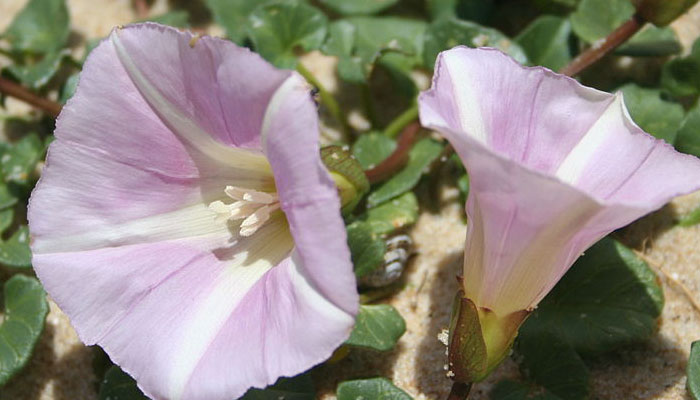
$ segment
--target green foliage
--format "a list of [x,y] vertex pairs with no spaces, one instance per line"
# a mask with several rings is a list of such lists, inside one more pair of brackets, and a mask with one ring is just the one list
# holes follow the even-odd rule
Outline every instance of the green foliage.
[[14,64],[7,67],[6,69],[9,74],[26,86],[33,89],[38,89],[46,85],[49,81],[58,71],[62,64],[63,60],[69,56],[70,51],[66,49],[48,53],[39,61],[35,63]]
[[600,354],[627,344],[644,341],[656,331],[656,322],[663,308],[663,292],[653,271],[628,248],[612,239],[604,238],[585,253],[543,301],[521,328],[521,336],[535,337],[546,334],[553,334],[581,354]]
[[327,17],[318,9],[310,5],[300,2],[282,2],[263,5],[255,9],[248,17],[248,34],[256,50],[265,58],[280,68],[295,68],[297,63],[295,52],[299,47],[307,51],[320,48],[326,38],[327,30]]
[[684,121],[680,129],[677,134],[675,144],[676,147],[679,151],[700,157],[700,103],[688,112]]
[[0,243],[0,264],[18,268],[27,268],[31,267],[31,260],[32,256],[29,244],[30,238],[28,229],[26,225],[21,225],[9,239]]
[[564,67],[571,61],[572,57],[569,42],[571,34],[571,23],[566,19],[559,17],[549,15],[545,15],[535,20],[514,39],[521,47],[532,64],[541,65],[556,71]]
[[491,15],[496,5],[495,0],[426,0],[426,6],[433,20],[444,18],[457,18],[482,23],[486,21]]
[[45,318],[48,312],[48,306],[43,289],[38,281],[34,278],[19,274],[16,274],[6,281],[3,288],[3,293],[5,312],[4,319],[0,325],[0,386],[5,383],[25,366],[31,355],[34,347],[40,336],[44,326]]
[[422,38],[426,28],[425,22],[416,20],[394,17],[354,17],[335,21],[330,25],[328,42],[323,46],[323,51],[327,54],[339,57],[338,72],[340,78],[346,81],[356,83],[365,83],[371,74],[376,62],[399,74],[404,74],[409,70],[421,64]]
[[30,0],[23,10],[19,13],[8,28],[1,36],[10,42],[13,52],[26,52],[42,54],[58,51],[65,45],[69,34],[69,17],[67,8],[64,0]]
[[379,188],[369,194],[367,202],[369,207],[374,207],[382,203],[400,195],[412,189],[416,186],[421,177],[431,163],[437,159],[442,151],[443,145],[428,138],[417,141],[415,146],[410,150],[408,162],[404,169],[379,186]]
[[14,143],[0,142],[0,170],[4,178],[5,182],[10,182],[22,185],[28,185],[36,179],[34,172],[37,164],[41,159],[45,152],[45,146],[37,134],[33,133],[25,136]]
[[371,226],[368,222],[357,221],[347,226],[348,245],[350,249],[355,273],[359,277],[365,276],[375,270],[383,261],[386,250],[386,243],[378,235],[374,234]]
[[277,400],[281,399],[290,400],[315,400],[316,394],[314,385],[309,374],[303,374],[290,378],[280,378],[275,384],[263,389],[251,389],[242,397],[238,400]]
[[699,224],[700,224],[700,207],[698,207],[692,211],[688,214],[680,217],[678,223],[678,225],[685,227],[693,226]]
[[78,84],[79,78],[79,73],[75,73],[68,78],[61,89],[59,99],[60,104],[65,104],[74,94]]
[[687,385],[688,391],[693,400],[700,400],[700,341],[692,342],[690,357],[687,368]]
[[626,43],[618,48],[616,53],[622,55],[648,57],[657,57],[673,55],[681,52],[682,47],[674,30],[668,27],[660,28],[649,25],[634,36]]
[[589,374],[588,369],[579,355],[570,345],[556,336],[548,333],[537,335],[525,335],[518,340],[517,351],[522,357],[522,365],[529,378],[563,400],[582,400],[587,398],[589,390]]
[[514,58],[519,62],[524,64],[528,61],[524,51],[518,44],[510,39],[498,30],[492,28],[488,28],[475,23],[456,19],[441,19],[432,23],[427,30],[425,35],[423,55],[425,65],[432,69],[434,66],[437,56],[441,51],[449,49],[459,45],[464,45],[470,47],[494,47],[500,49]]
[[332,10],[343,15],[366,15],[378,13],[396,4],[399,0],[354,0],[350,1],[346,0],[320,0],[320,2]]
[[687,57],[677,58],[665,64],[662,73],[662,86],[672,94],[679,97],[686,96],[697,96],[700,92],[700,38],[694,44],[691,52]]
[[15,194],[10,190],[6,184],[0,182],[0,210],[5,209],[12,206],[16,204],[18,200]]
[[405,332],[406,328],[405,321],[394,307],[384,304],[378,305],[361,305],[360,310],[356,318],[355,326],[346,344],[353,346],[369,348],[380,351],[387,351],[393,349],[400,338]]
[[147,400],[149,399],[140,390],[137,386],[135,380],[130,376],[124,372],[117,366],[114,365],[108,369],[100,385],[98,400]]
[[635,8],[629,0],[581,0],[576,10],[570,17],[574,33],[580,38],[589,43],[592,44],[599,40],[604,38],[630,18],[635,13]]
[[0,234],[6,231],[11,225],[13,221],[14,217],[14,210],[11,208],[0,211]]
[[346,381],[339,384],[336,392],[338,400],[362,400],[366,399],[379,400],[413,400],[410,396],[402,390],[393,385],[390,381],[384,378],[374,378],[370,379]]
[[240,45],[244,43],[247,35],[246,28],[249,16],[257,7],[275,2],[275,0],[258,0],[254,1],[248,0],[205,0],[206,4],[213,16],[215,22],[223,27],[226,31],[228,38]]
[[374,235],[385,235],[415,223],[418,217],[418,202],[416,196],[411,191],[406,193],[390,201],[368,210],[362,218]]
[[396,142],[392,139],[380,132],[371,132],[362,135],[356,140],[352,147],[352,152],[356,159],[364,169],[370,169],[377,165],[393,153],[396,147]]
[[634,84],[628,84],[620,88],[624,95],[624,100],[632,118],[642,129],[658,138],[663,139],[672,145],[675,141],[676,135],[684,117],[684,111],[681,105],[663,100],[661,97],[661,91],[657,89],[649,89],[640,87]]
[[536,387],[508,380],[504,380],[495,385],[490,394],[490,399],[493,400],[564,400],[548,392],[542,392],[542,390]]

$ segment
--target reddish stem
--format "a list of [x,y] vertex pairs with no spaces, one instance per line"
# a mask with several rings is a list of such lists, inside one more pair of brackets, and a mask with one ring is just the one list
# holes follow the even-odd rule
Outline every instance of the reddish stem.
[[373,168],[365,171],[368,180],[372,184],[388,179],[401,169],[407,162],[409,157],[409,153],[416,139],[421,127],[418,121],[414,121],[403,129],[399,139],[395,150],[389,157]]
[[58,103],[41,97],[32,92],[28,89],[8,79],[0,77],[0,93],[1,93],[14,97],[42,110],[53,117],[57,117],[61,110],[62,106]]
[[575,76],[614,50],[629,39],[643,27],[645,22],[641,17],[635,14],[631,19],[626,22],[606,37],[600,41],[595,43],[589,48],[578,56],[568,65],[559,71],[562,74],[569,76]]

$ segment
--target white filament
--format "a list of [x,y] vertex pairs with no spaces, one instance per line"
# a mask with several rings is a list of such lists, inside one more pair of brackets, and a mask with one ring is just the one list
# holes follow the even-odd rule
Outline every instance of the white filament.
[[240,236],[251,236],[268,221],[272,212],[280,208],[278,197],[276,193],[271,193],[263,192],[252,189],[231,186],[227,186],[224,191],[228,197],[235,200],[233,203],[227,204],[221,201],[214,201],[209,206],[210,209],[218,214],[223,218],[236,220],[243,219],[239,230]]

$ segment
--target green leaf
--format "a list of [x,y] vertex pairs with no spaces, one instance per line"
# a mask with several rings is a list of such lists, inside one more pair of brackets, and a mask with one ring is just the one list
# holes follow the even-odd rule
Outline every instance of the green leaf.
[[31,356],[33,349],[40,336],[44,326],[45,318],[49,309],[45,294],[39,282],[34,278],[19,274],[15,274],[4,284],[3,291],[5,311],[4,319],[0,325],[0,386],[7,382],[10,378],[23,368]]
[[399,0],[350,0],[352,1],[344,0],[320,0],[320,2],[332,10],[340,14],[347,15],[366,15],[378,13],[396,4]]
[[258,0],[254,1],[248,0],[206,0],[206,5],[212,13],[215,22],[224,28],[229,39],[238,44],[243,45],[247,36],[246,29],[249,16],[257,7],[275,2],[275,0]]
[[14,217],[14,210],[10,208],[0,211],[0,234],[4,232],[10,227],[13,221]]
[[16,204],[18,200],[14,193],[11,192],[6,184],[0,182],[0,210],[10,207]]
[[418,217],[418,202],[414,192],[406,192],[406,193],[390,201],[368,210],[362,218],[366,223],[372,233],[376,235],[385,235],[407,226],[414,224]]
[[148,397],[145,396],[137,386],[135,380],[130,376],[124,372],[117,366],[113,365],[106,373],[101,383],[98,398],[100,400],[148,400]]
[[690,356],[687,368],[687,385],[688,391],[692,397],[693,400],[700,400],[700,340],[692,343]]
[[568,343],[582,355],[603,353],[623,345],[643,341],[652,335],[657,327],[657,320],[663,308],[663,292],[653,271],[629,249],[613,239],[604,238],[586,252],[540,304],[520,330],[521,335],[553,334]]
[[570,15],[573,30],[578,37],[591,44],[605,37],[631,18],[635,11],[635,8],[629,0],[581,0],[576,11]]
[[0,142],[0,168],[6,182],[13,182],[21,185],[25,185],[31,182],[34,178],[34,171],[38,162],[40,161],[45,151],[45,147],[38,135],[33,133],[23,137],[15,143]]
[[508,380],[502,380],[492,390],[490,394],[490,399],[493,400],[564,400],[548,392],[542,393],[542,390],[536,387]]
[[13,52],[49,53],[61,49],[67,41],[69,33],[69,14],[64,0],[30,0],[23,10],[22,9],[2,36],[10,42]]
[[571,33],[571,25],[569,21],[563,18],[549,15],[545,15],[535,20],[514,39],[523,49],[531,63],[537,65],[541,65],[556,71],[567,65],[572,59],[571,51],[569,45],[569,41]]
[[307,51],[320,48],[326,38],[328,21],[326,16],[321,11],[314,7],[303,3],[289,2],[266,4],[255,9],[248,18],[248,33],[257,51],[265,58],[280,68],[295,68],[297,63],[295,51],[300,47]]
[[387,158],[388,156],[392,154],[396,147],[396,141],[380,132],[370,132],[359,137],[352,147],[352,152],[356,159],[364,169],[370,169],[377,165]]
[[31,262],[32,254],[29,245],[29,241],[30,237],[27,225],[21,225],[8,240],[0,243],[0,263],[8,266],[20,268],[27,268],[31,267]]
[[371,74],[377,62],[388,68],[390,72],[403,73],[421,64],[422,38],[426,28],[425,22],[417,20],[394,17],[354,17],[337,21],[331,24],[329,39],[323,49],[325,53],[339,57],[338,74],[345,81],[356,83],[365,83]]
[[290,378],[280,378],[275,384],[263,389],[251,389],[242,397],[238,400],[277,400],[281,399],[288,400],[314,400],[316,396],[314,385],[312,380],[309,374],[303,374]]
[[393,385],[390,381],[384,378],[373,378],[370,379],[346,381],[339,384],[337,390],[337,400],[343,400],[413,400],[407,393]]
[[668,90],[672,94],[679,97],[686,96],[696,96],[700,91],[700,38],[694,42],[691,54],[686,57],[678,58],[672,60],[664,65],[662,72],[662,86]]
[[700,224],[700,207],[698,207],[688,214],[683,216],[679,218],[678,225],[684,227],[688,227]]
[[680,104],[669,102],[662,99],[660,90],[643,88],[633,84],[628,84],[618,89],[623,91],[625,103],[633,120],[644,130],[658,138],[663,139],[672,145],[675,141],[676,135],[684,117],[684,110]]
[[386,250],[386,242],[372,232],[370,224],[361,221],[357,221],[347,226],[348,245],[350,249],[355,272],[356,276],[361,277],[370,273],[382,264]]
[[470,47],[482,47],[486,46],[498,48],[508,54],[521,63],[527,63],[527,56],[521,47],[498,30],[485,27],[475,23],[456,19],[441,19],[432,23],[426,32],[425,36],[423,53],[424,63],[428,68],[433,68],[438,54],[442,51],[452,48],[458,45],[464,45]]
[[58,71],[64,59],[70,55],[70,50],[64,48],[64,50],[47,53],[40,61],[33,64],[13,64],[6,68],[9,74],[17,79],[23,84],[33,89],[38,89],[46,85],[50,80]]
[[381,304],[379,305],[361,305],[354,328],[346,344],[359,347],[365,347],[380,351],[387,351],[393,349],[400,338],[405,332],[406,328],[405,321],[396,309],[389,305]]
[[78,84],[80,73],[74,73],[68,78],[61,89],[59,98],[59,102],[64,105],[74,94]]
[[640,57],[659,57],[668,56],[680,53],[683,49],[674,30],[668,27],[659,28],[649,24],[649,25],[616,50],[616,54]]
[[582,400],[588,397],[590,376],[588,369],[579,355],[569,344],[552,334],[545,333],[537,335],[521,335],[518,339],[517,350],[521,357],[521,364],[530,379],[564,400]]
[[189,13],[184,10],[173,10],[160,15],[155,16],[143,19],[135,22],[145,22],[149,21],[180,28],[185,28],[189,27]]
[[428,138],[421,140],[410,150],[408,162],[404,169],[385,182],[375,191],[370,194],[367,201],[369,207],[374,207],[380,204],[404,193],[415,187],[428,166],[439,157],[443,149],[443,145]]
[[685,153],[695,155],[696,157],[700,157],[700,104],[698,104],[688,112],[684,121],[676,137],[675,145],[678,150]]

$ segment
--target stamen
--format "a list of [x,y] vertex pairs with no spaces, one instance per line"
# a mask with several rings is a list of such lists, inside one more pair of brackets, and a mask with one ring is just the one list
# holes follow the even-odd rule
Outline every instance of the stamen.
[[280,208],[277,194],[258,191],[256,190],[231,186],[227,186],[224,191],[226,195],[236,201],[230,204],[226,204],[221,201],[214,201],[209,206],[210,209],[218,214],[221,218],[238,220],[243,219],[238,233],[242,236],[251,236],[270,219],[270,214],[274,211]]

